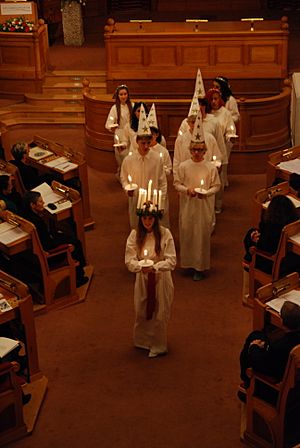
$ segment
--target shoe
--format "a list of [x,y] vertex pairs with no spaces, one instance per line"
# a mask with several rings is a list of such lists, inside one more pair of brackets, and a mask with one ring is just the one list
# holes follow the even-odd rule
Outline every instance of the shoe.
[[31,400],[32,395],[30,393],[26,394],[22,393],[22,404],[25,405]]
[[90,277],[84,276],[83,276],[76,280],[76,288],[80,287],[86,284],[87,282],[88,284],[89,278]]
[[216,208],[215,210],[215,214],[220,214],[222,211],[222,209],[220,208]]
[[148,357],[150,358],[154,358],[160,356],[165,356],[167,353],[167,351],[161,352],[155,353],[157,352],[153,352],[150,350]]
[[194,281],[199,281],[204,279],[205,277],[202,271],[197,271],[197,269],[194,273],[193,278]]

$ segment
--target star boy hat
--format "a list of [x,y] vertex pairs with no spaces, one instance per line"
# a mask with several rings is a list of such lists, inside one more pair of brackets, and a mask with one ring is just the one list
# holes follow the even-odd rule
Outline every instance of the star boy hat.
[[192,135],[191,142],[193,144],[199,144],[205,142],[204,135],[203,127],[201,110],[199,109],[198,115],[197,115]]
[[195,85],[194,95],[197,95],[197,97],[202,98],[206,97],[205,96],[205,90],[203,81],[200,68],[198,68]]
[[140,137],[151,137],[151,133],[150,128],[148,123],[144,106],[141,103],[140,112],[137,135]]
[[158,123],[156,113],[155,104],[153,103],[151,107],[150,111],[147,118],[148,123],[150,127],[154,127],[158,129]]

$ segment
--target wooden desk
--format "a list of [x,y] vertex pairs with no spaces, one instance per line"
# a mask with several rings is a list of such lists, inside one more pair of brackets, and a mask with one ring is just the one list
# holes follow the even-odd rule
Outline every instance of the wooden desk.
[[285,169],[281,169],[278,165],[282,162],[287,162],[291,160],[299,159],[300,164],[300,146],[295,146],[295,147],[284,149],[281,151],[275,152],[269,155],[268,158],[266,176],[267,187],[271,185],[276,181],[289,181],[290,176],[292,172]]
[[234,92],[238,92],[238,81],[240,89],[247,84],[253,92],[259,79],[266,89],[262,94],[273,94],[279,91],[279,80],[287,77],[288,21],[286,16],[279,21],[266,20],[253,24],[254,31],[251,31],[251,23],[238,21],[210,21],[206,23],[164,22],[138,23],[116,22],[111,17],[104,28],[104,35],[106,54],[107,87],[109,92],[113,92],[116,86],[126,81],[130,87],[134,86],[135,95],[153,91],[157,96],[170,97],[190,96],[194,89],[196,71],[199,66],[207,88],[217,73],[225,73],[233,85]]
[[[90,213],[90,207],[89,190],[88,181],[87,166],[83,153],[75,152],[70,148],[60,144],[36,135],[30,145],[32,147],[37,146],[55,153],[49,157],[40,160],[40,161],[30,158],[30,164],[38,169],[41,174],[49,173],[59,182],[63,184],[72,181],[72,185],[73,189],[76,182],[81,194],[82,199],[84,227],[89,228],[93,227],[94,223]],[[45,165],[45,162],[60,157],[66,157],[71,162],[77,165],[77,167],[67,172],[63,172],[54,167],[49,167]]]
[[[25,220],[21,222],[15,220],[15,215],[9,212],[2,212],[2,218],[4,219],[4,223],[0,223],[0,250],[4,253],[9,256],[13,256],[24,251],[33,249],[32,248],[30,232],[30,228]],[[8,243],[4,242],[1,236],[1,226],[8,221],[12,226],[17,226],[27,234],[18,238],[12,242]]]
[[20,322],[24,330],[24,340],[27,359],[30,381],[38,379],[42,376],[39,366],[34,319],[32,299],[26,285],[15,278],[1,271],[0,272],[0,291],[3,296],[3,298],[7,300],[12,308],[12,310],[1,312],[0,310],[0,325],[16,319]]
[[282,320],[280,314],[276,311],[268,306],[267,303],[274,298],[279,297],[288,292],[295,289],[299,290],[300,286],[299,275],[296,273],[292,273],[281,279],[273,283],[270,283],[258,289],[256,293],[256,298],[254,299],[253,318],[253,330],[260,330],[264,328],[269,325],[272,325],[279,328],[283,328]]

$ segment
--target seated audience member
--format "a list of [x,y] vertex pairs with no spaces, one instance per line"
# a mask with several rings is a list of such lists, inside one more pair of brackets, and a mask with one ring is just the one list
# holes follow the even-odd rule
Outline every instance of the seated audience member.
[[29,165],[27,159],[28,151],[28,147],[27,143],[21,142],[14,144],[10,152],[15,159],[9,162],[13,164],[18,168],[23,183],[26,190],[30,190],[36,187],[46,181],[50,186],[53,179],[52,175],[46,174],[40,176],[37,169]]
[[[300,343],[300,307],[296,304],[289,301],[285,301],[280,312],[283,324],[286,329],[280,337],[273,341],[262,331],[254,331],[250,333],[246,339],[244,346],[240,354],[240,375],[243,382],[243,387],[247,389],[250,383],[250,380],[246,373],[247,368],[252,367],[256,372],[276,378],[276,382],[281,381],[283,377],[287,363],[290,351]],[[240,392],[238,395],[241,400],[246,401]]]
[[[287,196],[281,195],[277,195],[272,198],[267,209],[264,214],[263,218],[259,225],[259,228],[250,228],[244,239],[244,245],[246,252],[244,260],[250,262],[252,257],[251,252],[251,247],[256,247],[260,250],[273,255],[277,250],[283,227],[298,220],[298,215],[297,210],[292,202]],[[286,258],[281,269],[282,276],[300,268],[300,259],[291,252]],[[272,271],[272,262],[258,257],[256,267],[268,273]]]
[[43,198],[39,192],[31,191],[25,193],[23,200],[24,205],[22,214],[24,218],[31,222],[35,225],[42,246],[45,251],[48,251],[64,244],[70,244],[74,246],[74,249],[72,253],[72,257],[79,262],[79,266],[76,267],[76,279],[77,287],[81,286],[88,282],[88,278],[84,274],[84,266],[86,265],[81,243],[78,239],[59,231],[53,233],[48,227],[44,215],[45,211]]
[[0,175],[0,199],[5,202],[6,206],[5,208],[10,211],[16,214],[18,213],[21,207],[22,201],[22,199],[19,193],[15,191],[13,187],[12,178],[12,176],[8,175]]

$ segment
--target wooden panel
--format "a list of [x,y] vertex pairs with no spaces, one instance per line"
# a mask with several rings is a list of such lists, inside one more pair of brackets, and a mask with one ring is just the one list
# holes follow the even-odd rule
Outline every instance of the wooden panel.
[[242,47],[239,43],[239,45],[230,45],[232,46],[223,45],[221,46],[216,48],[216,60],[215,64],[228,64],[230,63],[243,65],[242,56]]
[[0,33],[0,73],[1,91],[6,92],[37,92],[41,91],[41,85],[46,73],[48,65],[48,40],[47,25],[40,24],[36,31],[32,33]]
[[278,51],[278,47],[274,45],[265,45],[257,46],[251,45],[253,46],[249,46],[249,57],[250,55],[249,62],[250,64],[259,63],[272,63],[276,64],[278,60],[278,56],[277,55]]
[[[244,99],[238,102],[241,116],[239,124],[239,139],[233,149],[230,165],[233,173],[261,173],[265,171],[267,157],[270,152],[288,147],[290,143],[289,125],[290,101],[291,88],[287,85],[280,94],[272,97],[256,99]],[[88,149],[87,159],[95,162],[97,150],[102,161],[102,152],[109,152],[113,155],[113,137],[105,129],[105,122],[113,101],[107,96],[92,97],[85,93],[84,98],[86,119],[85,132],[87,144],[93,149]],[[160,127],[167,141],[168,150],[173,151],[175,141],[180,123],[187,116],[190,104],[190,100],[176,99],[168,99],[145,98],[144,101],[149,105],[155,102]],[[106,153],[105,160],[110,160]],[[108,169],[102,166],[101,169],[105,171]]]
[[205,64],[209,64],[210,47],[208,46],[202,46],[200,45],[196,47],[194,46],[189,46],[187,45],[181,48],[181,49],[183,57],[181,62],[185,65],[190,65],[194,66],[198,64],[199,66],[203,66]]
[[176,65],[176,47],[174,46],[163,46],[163,45],[158,47],[154,46],[153,48],[149,48],[149,63],[153,66],[172,66]]
[[[215,77],[219,73],[225,73],[231,81],[248,80],[273,80],[284,79],[287,75],[287,55],[288,25],[284,18],[282,21],[267,21],[255,23],[255,32],[251,32],[249,22],[216,22],[200,23],[196,33],[194,24],[182,22],[122,23],[106,25],[105,30],[105,41],[107,68],[107,83],[109,92],[113,91],[112,84],[122,83],[125,79],[139,85],[140,89],[137,93],[149,91],[149,80],[156,80],[158,85],[154,87],[157,96],[164,96],[175,92],[170,81],[177,80],[177,94],[184,96],[193,95],[185,88],[189,83],[194,84],[197,69],[200,65],[204,82]],[[266,95],[270,94],[270,89],[261,93]]]

